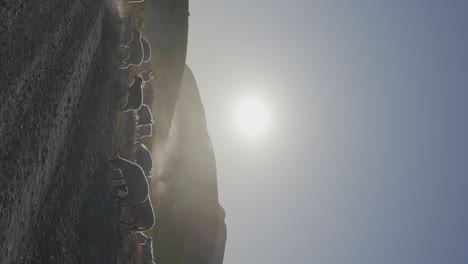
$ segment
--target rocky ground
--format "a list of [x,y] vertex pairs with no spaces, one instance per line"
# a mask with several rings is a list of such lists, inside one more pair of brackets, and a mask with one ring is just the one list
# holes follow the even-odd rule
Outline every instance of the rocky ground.
[[[146,8],[145,19],[151,23],[142,26],[142,6],[134,5],[133,16],[122,16],[122,10],[127,13],[130,8],[115,8],[116,0],[0,0],[0,264],[23,263],[134,263],[136,258],[131,233],[120,230],[118,222],[120,213],[113,203],[108,160],[118,155],[132,159],[134,120],[131,113],[120,113],[124,90],[137,70],[118,71],[118,46],[132,27],[141,27],[152,44],[153,59],[149,65],[158,71],[155,80],[146,89],[145,102],[152,106],[159,125],[152,140],[163,141],[167,135],[184,68],[187,43],[188,17],[188,0],[153,1]],[[157,225],[149,234],[156,238],[156,263],[176,263],[171,228],[163,214],[159,212]],[[156,237],[156,230],[167,230]],[[147,146],[152,147],[152,143],[145,139]],[[154,201],[155,206],[162,203]]]
[[123,255],[126,251],[121,248],[122,243],[129,239],[128,234],[120,231],[118,221],[118,211],[113,204],[107,160],[119,154],[123,156],[131,155],[130,150],[133,144],[132,115],[119,113],[120,101],[127,78],[126,73],[115,70],[118,63],[118,22],[115,16],[109,12],[105,1],[96,0],[8,1],[0,0],[0,228],[0,263],[125,263],[118,260],[129,257]]

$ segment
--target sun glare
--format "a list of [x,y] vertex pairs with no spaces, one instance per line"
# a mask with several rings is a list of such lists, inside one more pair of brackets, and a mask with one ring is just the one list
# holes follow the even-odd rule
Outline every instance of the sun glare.
[[266,129],[268,124],[269,118],[268,111],[265,105],[257,100],[249,99],[242,102],[239,106],[237,110],[237,114],[236,118],[237,124],[240,130],[245,134],[250,136],[254,136],[262,134]]

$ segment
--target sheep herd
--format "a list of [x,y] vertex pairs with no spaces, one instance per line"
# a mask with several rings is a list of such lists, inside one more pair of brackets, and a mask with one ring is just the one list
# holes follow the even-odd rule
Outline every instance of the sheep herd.
[[[151,110],[149,106],[143,103],[143,89],[146,82],[150,82],[153,78],[153,70],[145,70],[134,77],[133,81],[128,87],[126,92],[128,100],[126,104],[122,109],[123,112],[132,111],[136,112],[136,127],[135,162],[126,159],[119,156],[108,161],[111,167],[112,181],[116,190],[115,195],[116,204],[121,207],[126,207],[130,213],[129,219],[121,219],[120,223],[124,230],[133,231],[137,244],[141,250],[143,263],[154,263],[152,244],[152,238],[147,237],[141,232],[152,229],[155,224],[155,216],[149,193],[149,179],[153,173],[151,153],[146,146],[138,141],[146,137],[151,137],[153,128],[154,122]],[[127,69],[132,66],[137,67],[150,61],[151,57],[151,49],[148,41],[142,37],[142,33],[137,29],[132,29],[131,39],[126,43],[120,46],[122,57],[119,69]],[[128,1],[128,3],[144,2],[142,1]]]

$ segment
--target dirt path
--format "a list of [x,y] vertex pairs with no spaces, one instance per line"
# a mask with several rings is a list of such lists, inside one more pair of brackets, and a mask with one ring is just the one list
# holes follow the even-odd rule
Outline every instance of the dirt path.
[[107,159],[117,153],[118,138],[115,134],[117,102],[121,92],[122,77],[115,71],[115,52],[118,44],[103,1],[90,0],[74,1],[25,1],[0,1],[0,72],[0,189],[0,263],[114,263],[118,228],[115,220],[117,216],[111,200],[107,170]]

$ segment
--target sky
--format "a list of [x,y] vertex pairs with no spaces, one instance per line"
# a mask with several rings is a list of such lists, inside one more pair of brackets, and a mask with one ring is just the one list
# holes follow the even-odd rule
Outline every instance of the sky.
[[[230,1],[199,0],[190,2],[189,41],[187,62],[197,79],[216,156],[220,202],[225,209],[228,234],[224,264],[248,263],[265,264],[285,263],[358,264],[431,263],[468,264],[468,40],[468,2],[419,0],[382,1],[244,0]],[[250,97],[263,102],[269,110],[270,120],[264,133],[256,137],[245,136],[238,127],[233,114],[237,106]]]

